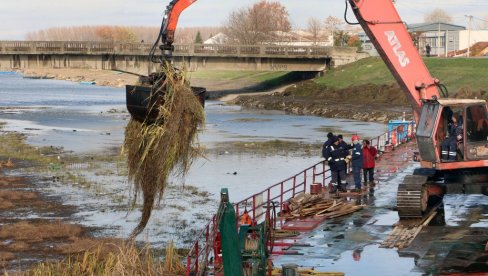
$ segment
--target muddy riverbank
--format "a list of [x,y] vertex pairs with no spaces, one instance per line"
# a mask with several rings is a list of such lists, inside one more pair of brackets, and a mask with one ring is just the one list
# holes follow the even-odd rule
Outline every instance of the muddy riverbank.
[[[42,174],[26,175],[10,175],[21,167],[30,168],[32,164],[15,159],[9,167],[0,168],[0,225],[0,269],[7,271],[18,271],[19,267],[23,270],[36,264],[40,261],[53,261],[60,260],[67,256],[82,253],[100,246],[106,248],[111,247],[113,252],[123,243],[123,239],[109,238],[95,238],[100,229],[82,226],[71,219],[78,210],[75,206],[64,204],[59,196],[47,193],[43,187],[46,181],[40,181]],[[0,163],[5,164],[5,160],[0,157]]]
[[312,81],[305,81],[290,86],[283,91],[261,95],[241,95],[236,98],[229,101],[229,103],[241,105],[245,107],[252,108],[274,110],[282,110],[290,114],[307,115],[312,115],[330,118],[343,118],[362,121],[377,122],[387,123],[390,120],[401,118],[405,112],[407,120],[412,118],[412,111],[403,93],[397,85],[376,85],[370,84],[357,86],[353,86],[343,89],[339,89],[329,88],[318,85]]

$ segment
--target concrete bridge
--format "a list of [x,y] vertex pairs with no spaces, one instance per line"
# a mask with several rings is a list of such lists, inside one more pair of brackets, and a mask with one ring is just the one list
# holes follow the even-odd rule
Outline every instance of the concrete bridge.
[[[190,45],[175,45],[174,58],[175,65],[180,68],[186,68],[190,71],[205,70],[277,71],[289,71],[320,72],[332,67],[349,63],[368,56],[364,53],[357,53],[357,49],[352,47],[318,47],[296,46],[256,45],[227,45],[194,44]],[[148,55],[153,44],[105,42],[45,41],[0,41],[0,71],[19,69],[48,68],[77,68],[115,70],[121,70],[145,75],[158,69],[158,64],[153,64]],[[160,54],[159,48],[155,54]]]

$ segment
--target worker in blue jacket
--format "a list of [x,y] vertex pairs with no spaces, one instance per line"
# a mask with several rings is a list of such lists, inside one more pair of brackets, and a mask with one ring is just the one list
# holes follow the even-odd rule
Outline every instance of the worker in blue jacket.
[[357,135],[353,135],[352,138],[353,147],[351,157],[351,162],[354,179],[355,187],[355,191],[357,192],[361,192],[361,170],[363,166],[363,156],[362,152],[363,152],[361,143],[360,142],[360,137]]
[[328,146],[329,147],[332,143],[331,138],[334,136],[332,132],[329,132],[327,135],[327,139],[324,143],[322,149],[322,155],[325,159],[325,152]]
[[330,193],[334,193],[338,191],[345,192],[347,184],[345,180],[346,178],[346,168],[347,168],[345,159],[347,155],[345,150],[339,146],[339,141],[336,136],[332,136],[331,140],[332,144],[325,149],[324,153],[324,157],[328,163],[330,169],[331,175],[331,188]]

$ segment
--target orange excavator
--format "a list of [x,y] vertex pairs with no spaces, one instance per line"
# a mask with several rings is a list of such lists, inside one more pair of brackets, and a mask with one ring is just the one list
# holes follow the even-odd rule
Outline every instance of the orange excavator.
[[[486,101],[477,99],[449,99],[446,87],[437,79],[431,76],[396,9],[391,0],[346,0],[346,17],[348,3],[359,22],[351,24],[360,24],[375,46],[380,55],[410,101],[417,126],[416,135],[420,159],[420,167],[415,170],[413,175],[407,176],[399,186],[397,194],[397,208],[400,219],[423,217],[430,207],[442,200],[445,193],[488,194],[488,115]],[[167,8],[158,40],[161,39],[162,55],[156,58],[155,51],[159,41],[155,43],[151,52],[151,57],[154,62],[160,62],[165,66],[171,59],[173,50],[174,34],[179,16],[183,10],[197,0],[173,0]],[[128,96],[127,102],[129,110],[134,117],[147,113],[147,102],[141,101],[133,105]],[[165,76],[157,73],[149,78],[153,85]],[[447,139],[451,141],[455,148],[442,149]],[[134,105],[139,105],[140,109],[136,110]],[[457,132],[454,139],[454,127]],[[457,120],[457,125],[453,124]]]
[[[432,77],[423,61],[395,7],[391,0],[348,0],[359,23],[369,37],[411,103],[417,127],[416,136],[421,163],[412,176],[406,176],[398,188],[397,197],[397,208],[400,219],[421,217],[447,193],[465,193],[488,194],[488,117],[486,101],[477,99],[449,99],[446,87],[437,79]],[[443,147],[446,143],[446,139],[451,140],[454,146]]]

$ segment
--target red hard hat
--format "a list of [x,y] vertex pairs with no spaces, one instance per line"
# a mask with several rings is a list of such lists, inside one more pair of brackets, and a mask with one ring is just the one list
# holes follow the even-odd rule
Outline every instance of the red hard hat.
[[361,138],[357,135],[353,135],[351,139],[352,141],[357,140],[359,141],[360,139]]

